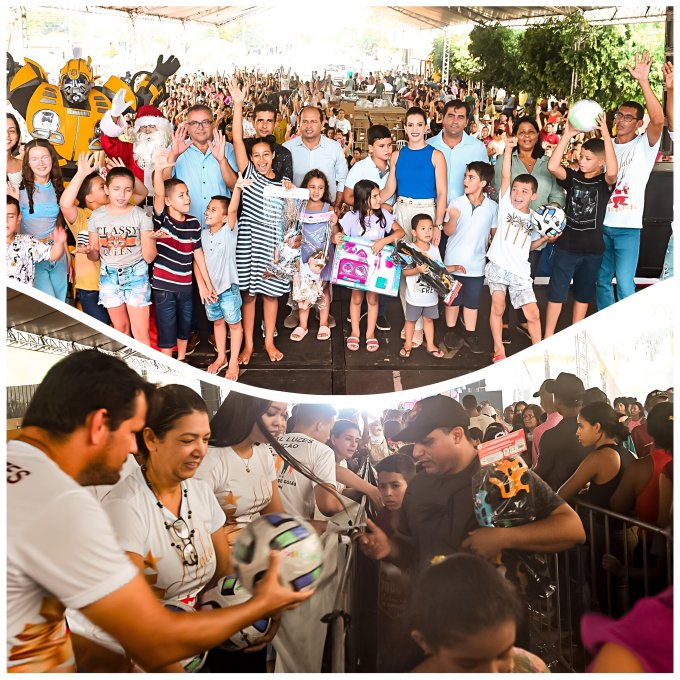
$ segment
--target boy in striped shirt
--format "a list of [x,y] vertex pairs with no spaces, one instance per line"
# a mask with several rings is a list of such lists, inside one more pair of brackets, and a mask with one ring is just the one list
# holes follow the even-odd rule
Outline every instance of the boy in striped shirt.
[[[198,219],[188,214],[191,202],[187,185],[177,178],[162,180],[162,170],[175,164],[169,162],[167,150],[159,149],[154,158],[154,212],[153,216],[154,230],[164,232],[157,242],[157,256],[154,262],[151,282],[157,332],[157,345],[160,351],[172,357],[173,348],[177,345],[177,359],[183,361],[186,356],[187,343],[191,330],[192,308],[192,288],[194,267],[200,271],[205,281],[209,281],[204,256],[201,245],[201,225]],[[201,297],[210,297],[210,291],[201,290]]]

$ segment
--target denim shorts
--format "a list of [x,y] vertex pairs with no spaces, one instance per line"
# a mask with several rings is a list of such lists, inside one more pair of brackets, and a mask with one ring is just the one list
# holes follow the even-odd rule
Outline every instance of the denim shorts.
[[598,275],[604,254],[574,253],[556,248],[553,260],[553,265],[548,288],[548,298],[550,302],[563,303],[567,301],[570,284],[573,278],[573,286],[572,291],[575,301],[582,303],[591,303],[595,297]]
[[453,302],[453,306],[462,306],[468,309],[475,310],[479,308],[480,301],[483,289],[484,276],[463,276],[454,274],[454,279],[461,283],[462,287],[459,293]]
[[491,261],[486,264],[485,273],[490,293],[501,292],[505,295],[509,291],[511,303],[514,309],[518,309],[528,304],[536,303],[536,299],[531,278],[524,279],[501,267]]
[[414,306],[407,302],[405,304],[405,320],[409,322],[417,322],[421,317],[435,320],[439,318],[438,305],[426,306]]
[[230,288],[221,293],[218,298],[217,302],[205,303],[206,312],[208,320],[212,322],[224,319],[227,324],[238,324],[241,320],[241,311],[242,301],[238,284],[233,284]]
[[118,307],[125,304],[134,307],[143,307],[151,305],[151,288],[149,278],[148,265],[143,259],[132,265],[120,267],[106,265],[102,262],[100,267],[99,290],[99,303],[108,309]]
[[186,291],[178,292],[152,289],[155,319],[157,331],[157,346],[162,349],[173,349],[178,339],[187,340],[191,332],[191,327],[193,304],[193,297],[191,287]]

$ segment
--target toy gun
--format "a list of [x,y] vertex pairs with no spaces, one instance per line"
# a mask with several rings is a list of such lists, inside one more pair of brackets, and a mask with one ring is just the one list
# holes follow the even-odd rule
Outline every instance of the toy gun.
[[415,267],[425,264],[428,268],[428,272],[419,274],[419,279],[426,283],[442,297],[444,302],[448,306],[452,305],[462,286],[445,267],[420,251],[411,243],[403,241],[398,241],[392,258],[405,268]]

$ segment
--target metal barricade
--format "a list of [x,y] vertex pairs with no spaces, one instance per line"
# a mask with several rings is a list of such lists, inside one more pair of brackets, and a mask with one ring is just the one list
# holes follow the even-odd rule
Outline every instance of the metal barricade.
[[527,608],[531,649],[543,659],[553,671],[583,672],[587,664],[587,655],[580,638],[580,621],[584,613],[595,611],[617,619],[629,611],[639,598],[658,593],[672,583],[672,533],[668,530],[577,500],[574,505],[582,520],[587,534],[587,541],[585,545],[551,556],[551,571],[556,587],[552,597],[543,600],[527,598]]

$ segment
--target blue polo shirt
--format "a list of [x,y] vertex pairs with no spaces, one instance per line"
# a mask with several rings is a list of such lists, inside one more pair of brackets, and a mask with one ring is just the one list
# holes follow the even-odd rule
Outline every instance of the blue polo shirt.
[[[205,228],[205,211],[212,196],[217,195],[231,196],[231,192],[224,182],[218,161],[214,158],[209,147],[205,154],[192,145],[177,158],[172,175],[184,181],[188,188],[191,200],[189,213],[201,222],[201,226]],[[229,164],[235,172],[238,172],[234,149],[232,143],[226,143],[226,157]]]
[[452,149],[443,141],[443,131],[434,137],[427,140],[427,143],[444,154],[447,165],[447,203],[464,194],[463,183],[466,165],[471,162],[476,161],[488,162],[488,156],[485,144],[464,132],[461,142]]

